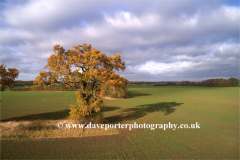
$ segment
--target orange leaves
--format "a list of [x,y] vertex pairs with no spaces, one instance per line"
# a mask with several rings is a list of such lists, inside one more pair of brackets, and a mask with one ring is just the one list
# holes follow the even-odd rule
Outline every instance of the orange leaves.
[[[63,47],[59,45],[55,45],[53,49],[55,53],[51,55],[49,59],[47,64],[44,69],[50,68],[49,69],[49,71],[53,72],[59,77],[70,76],[75,76],[75,79],[80,79],[84,77],[84,81],[91,81],[95,76],[99,78],[104,79],[105,82],[109,78],[114,78],[112,72],[125,69],[125,62],[121,62],[121,55],[118,55],[114,53],[114,56],[108,56],[108,57],[104,54],[103,54],[98,50],[94,49],[91,45],[84,44],[82,45],[73,46],[73,48],[74,49],[65,51]],[[90,72],[91,70],[95,70],[96,68],[99,72],[92,72],[83,76],[81,76],[82,73],[78,71],[86,72]],[[78,72],[80,74],[75,74]],[[85,76],[88,75],[87,77]],[[89,79],[86,78],[88,77]]]
[[87,51],[84,53],[84,57],[88,59],[90,57],[90,53],[91,52]]

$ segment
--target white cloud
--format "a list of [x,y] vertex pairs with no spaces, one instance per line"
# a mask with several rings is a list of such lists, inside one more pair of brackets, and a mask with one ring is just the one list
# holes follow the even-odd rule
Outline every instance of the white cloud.
[[181,72],[185,70],[183,69],[191,68],[192,66],[192,62],[188,62],[184,61],[182,62],[166,63],[158,63],[151,61],[152,62],[148,62],[145,64],[140,66],[139,69],[141,71],[147,72],[151,74],[167,73],[166,74],[173,72]]
[[117,13],[116,14],[112,19],[110,15],[105,14],[105,20],[109,23],[114,27],[119,28],[124,28],[128,29],[135,28],[133,29],[141,28],[145,28],[155,26],[159,20],[157,16],[155,15],[150,14],[139,17],[138,17],[133,14],[129,12],[122,11]]

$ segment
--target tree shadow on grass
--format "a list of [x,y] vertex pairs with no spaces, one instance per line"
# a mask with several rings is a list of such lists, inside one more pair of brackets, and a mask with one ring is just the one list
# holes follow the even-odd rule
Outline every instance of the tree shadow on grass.
[[[19,117],[15,117],[7,119],[1,120],[1,122],[14,121],[23,121],[40,120],[53,120],[64,119],[68,117],[69,115],[70,110],[68,109],[64,110],[54,112],[50,112],[37,114],[33,114]],[[119,107],[106,107],[101,110],[102,112],[113,111],[121,108]]]
[[1,120],[2,122],[11,121],[18,121],[35,120],[53,120],[64,119],[68,117],[70,110],[68,109],[64,110],[54,112],[50,112],[37,114],[33,114],[19,117],[15,117],[7,119]]
[[139,118],[143,117],[150,113],[157,112],[163,112],[165,116],[170,114],[174,112],[176,109],[175,107],[182,105],[184,103],[168,102],[161,102],[159,103],[142,105],[132,108],[127,108],[123,110],[123,114],[109,117],[106,118],[108,122],[113,123],[117,123],[129,120],[135,120]]
[[101,112],[104,112],[113,111],[121,108],[119,107],[107,107],[109,106],[106,107],[101,109]]
[[133,91],[128,91],[128,96],[131,98],[142,96],[149,96],[153,94],[144,93]]
[[[173,113],[176,109],[175,107],[182,105],[184,103],[168,102],[161,102],[159,103],[142,105],[132,108],[127,108],[122,110],[124,114],[108,117],[107,116],[106,120],[111,123],[117,123],[122,122],[128,120],[135,120],[139,118],[143,117],[150,113],[157,112],[162,112],[166,115]],[[39,120],[53,120],[64,119],[68,117],[70,111],[71,110],[68,109],[60,111],[35,114],[18,117],[15,117],[7,119],[1,120],[3,122],[10,121]],[[119,107],[107,107],[100,110],[103,112],[113,111],[121,108]]]

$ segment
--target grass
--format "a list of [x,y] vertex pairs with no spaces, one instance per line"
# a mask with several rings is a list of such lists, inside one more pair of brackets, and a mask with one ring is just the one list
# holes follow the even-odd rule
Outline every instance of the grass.
[[7,139],[11,139],[13,138],[16,139],[14,138],[19,139],[25,139],[29,137],[28,135],[24,134],[9,134],[7,135],[2,135],[1,138]]
[[65,118],[68,114],[69,110],[69,104],[73,104],[76,103],[75,94],[75,92],[19,92],[15,91],[17,92],[2,92],[1,95],[2,102],[1,103],[1,112],[2,112],[1,116],[1,120],[26,120],[47,119],[61,119]]
[[[30,140],[1,140],[1,148],[2,158],[21,159],[25,158],[30,159],[38,158],[65,159],[75,158],[80,159],[94,159],[98,158],[105,159],[201,159],[239,159],[239,88],[236,87],[228,88],[195,87],[171,86],[130,85],[129,90],[129,95],[131,98],[124,100],[112,100],[104,99],[104,102],[107,107],[102,110],[109,123],[121,123],[130,124],[135,122],[139,124],[163,124],[171,122],[173,124],[193,124],[199,122],[201,129],[166,129],[168,130],[158,129],[153,130],[147,129],[133,129],[130,131],[126,129],[121,129],[119,134],[108,136],[89,137],[79,138],[64,138],[52,139],[48,137],[34,141]],[[68,104],[76,103],[74,92],[2,92],[1,113],[1,119],[5,122],[13,121],[52,120],[56,121],[66,117],[69,111]],[[17,135],[11,135],[11,138],[15,136]],[[73,130],[68,133],[72,134]]]

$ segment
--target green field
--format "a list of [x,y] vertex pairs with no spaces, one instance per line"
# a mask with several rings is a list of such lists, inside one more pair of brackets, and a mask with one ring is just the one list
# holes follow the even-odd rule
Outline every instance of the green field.
[[[109,123],[119,123],[131,124],[135,122],[138,124],[168,124],[169,122],[173,124],[195,124],[197,121],[200,125],[200,129],[158,129],[154,130],[146,129],[133,129],[130,131],[126,129],[120,129],[120,134],[106,136],[75,138],[49,139],[31,140],[27,139],[19,140],[1,140],[1,158],[16,159],[38,159],[42,158],[47,159],[71,159],[94,159],[98,158],[105,159],[239,159],[239,87],[226,88],[169,86],[143,86],[133,85],[128,88],[130,98],[123,100],[104,100],[106,107],[103,112]],[[75,96],[75,92],[1,92],[1,121],[18,120],[55,119],[61,119],[66,117],[69,111],[69,104],[76,103]]]

